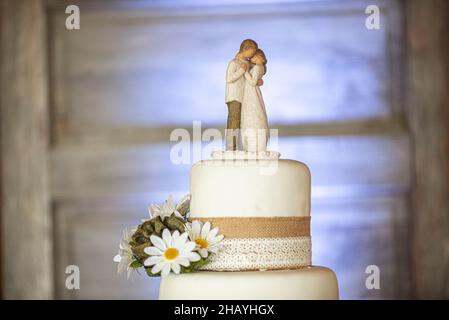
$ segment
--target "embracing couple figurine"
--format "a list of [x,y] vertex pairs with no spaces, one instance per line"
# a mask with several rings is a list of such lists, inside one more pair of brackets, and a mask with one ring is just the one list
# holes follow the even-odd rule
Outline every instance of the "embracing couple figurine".
[[257,43],[250,39],[246,39],[241,43],[240,48],[234,59],[229,62],[226,74],[226,86],[225,101],[228,107],[228,114],[226,136],[226,150],[231,151],[238,150],[239,141],[241,140],[244,151],[255,152],[266,151],[268,136],[268,125],[267,116],[263,99],[260,88],[263,83],[262,77],[266,72],[266,66],[267,60],[263,51],[259,49]]

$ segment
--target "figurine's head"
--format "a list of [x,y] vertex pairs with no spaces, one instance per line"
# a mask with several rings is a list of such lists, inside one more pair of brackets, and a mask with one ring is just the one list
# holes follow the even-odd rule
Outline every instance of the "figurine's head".
[[257,49],[254,55],[252,56],[250,60],[251,62],[252,63],[256,65],[264,65],[264,67],[267,63],[267,60],[265,55],[262,49]]
[[246,59],[250,59],[255,54],[258,47],[257,43],[254,40],[250,39],[247,39],[243,40],[240,46],[239,54],[242,58]]

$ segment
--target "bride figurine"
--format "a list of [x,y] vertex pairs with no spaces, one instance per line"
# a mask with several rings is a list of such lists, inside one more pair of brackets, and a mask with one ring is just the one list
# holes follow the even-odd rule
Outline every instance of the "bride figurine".
[[264,53],[261,49],[257,49],[255,54],[249,61],[254,65],[250,70],[245,72],[245,84],[242,104],[241,125],[242,140],[243,144],[243,149],[248,152],[261,152],[266,151],[269,132],[268,129],[268,122],[264,102],[260,88],[257,84],[260,84],[260,80],[266,72],[266,68],[267,60]]

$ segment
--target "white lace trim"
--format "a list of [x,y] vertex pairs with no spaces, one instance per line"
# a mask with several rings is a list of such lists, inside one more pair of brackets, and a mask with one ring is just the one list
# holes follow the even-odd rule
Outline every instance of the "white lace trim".
[[224,239],[221,243],[221,250],[214,256],[213,256],[208,264],[200,268],[202,270],[225,271],[256,270],[263,270],[286,269],[297,268],[311,265],[311,238],[305,236],[301,237],[269,238],[240,238]]

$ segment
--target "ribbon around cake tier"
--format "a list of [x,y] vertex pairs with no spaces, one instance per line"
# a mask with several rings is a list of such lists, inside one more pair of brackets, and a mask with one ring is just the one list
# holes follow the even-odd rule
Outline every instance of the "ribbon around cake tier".
[[206,217],[202,218],[191,218],[203,222],[209,221],[213,227],[218,227],[220,233],[224,235],[220,251],[212,257],[208,264],[200,268],[202,270],[225,271],[263,270],[294,269],[311,265],[310,217]]

